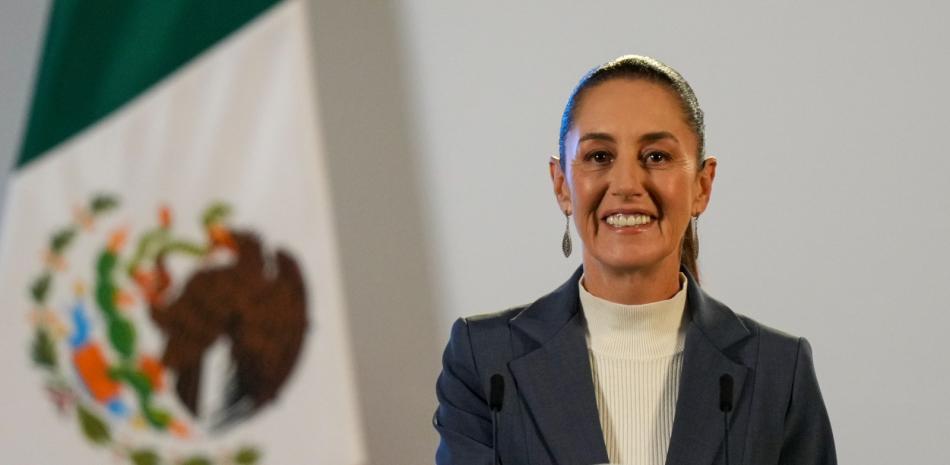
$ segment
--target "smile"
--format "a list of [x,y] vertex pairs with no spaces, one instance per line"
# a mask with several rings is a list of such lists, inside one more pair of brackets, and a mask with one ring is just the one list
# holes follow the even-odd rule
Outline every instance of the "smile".
[[605,221],[611,226],[619,228],[638,226],[649,224],[655,219],[649,215],[641,214],[626,214],[618,213],[606,217]]

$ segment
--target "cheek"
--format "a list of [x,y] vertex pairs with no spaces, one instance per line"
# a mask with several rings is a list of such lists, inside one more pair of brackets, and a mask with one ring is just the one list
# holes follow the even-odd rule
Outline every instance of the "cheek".
[[672,215],[675,217],[683,216],[688,218],[692,201],[692,187],[691,180],[681,175],[669,176],[658,179],[655,185],[656,193],[655,197],[667,216]]
[[605,191],[605,187],[598,181],[596,176],[593,176],[588,173],[580,176],[575,175],[572,185],[573,202],[579,211],[588,213],[596,209]]

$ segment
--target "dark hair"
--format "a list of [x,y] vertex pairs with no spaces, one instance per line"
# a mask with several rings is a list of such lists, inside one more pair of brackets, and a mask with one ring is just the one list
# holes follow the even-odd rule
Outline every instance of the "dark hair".
[[[573,123],[576,109],[586,90],[606,81],[614,79],[641,79],[664,85],[678,96],[685,119],[697,138],[697,156],[698,166],[702,166],[704,155],[704,123],[703,114],[694,91],[682,75],[674,69],[654,58],[636,55],[624,55],[594,68],[584,75],[569,96],[562,116],[559,137],[559,161],[562,171],[566,167],[565,138]],[[681,265],[687,268],[696,280],[699,280],[697,262],[699,246],[693,223],[690,222],[685,232],[681,250]]]

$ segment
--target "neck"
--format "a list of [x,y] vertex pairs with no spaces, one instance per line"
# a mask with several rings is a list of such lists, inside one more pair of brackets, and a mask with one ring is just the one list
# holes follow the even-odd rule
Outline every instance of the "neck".
[[670,299],[680,290],[679,271],[679,261],[666,260],[655,267],[617,270],[604,265],[585,256],[584,263],[584,277],[583,284],[587,291],[596,296],[609,301],[627,305],[638,305]]

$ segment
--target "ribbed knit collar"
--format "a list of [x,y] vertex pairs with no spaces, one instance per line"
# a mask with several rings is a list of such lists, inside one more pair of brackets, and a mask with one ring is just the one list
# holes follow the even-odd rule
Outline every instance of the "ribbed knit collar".
[[587,335],[588,347],[599,355],[624,358],[649,359],[668,356],[682,352],[685,339],[685,329],[682,323],[686,300],[687,288],[687,277],[680,272],[681,288],[674,296],[666,300],[637,305],[627,305],[612,302],[590,294],[583,286],[583,275],[578,282],[580,303],[587,323]]

